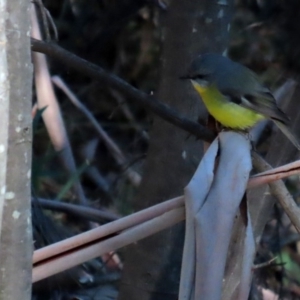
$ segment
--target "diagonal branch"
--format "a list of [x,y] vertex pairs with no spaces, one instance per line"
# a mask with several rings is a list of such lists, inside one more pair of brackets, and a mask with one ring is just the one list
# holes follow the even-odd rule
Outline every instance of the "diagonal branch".
[[182,129],[187,131],[201,139],[210,142],[214,139],[214,134],[208,129],[195,122],[189,120],[181,116],[175,111],[165,104],[159,101],[152,96],[138,90],[120,78],[106,71],[100,67],[73,54],[53,43],[48,43],[34,39],[31,39],[31,47],[32,51],[43,53],[61,62],[67,66],[96,80],[100,81],[105,85],[107,85],[121,92],[130,99],[135,101],[156,114],[163,119],[177,126]]
[[[271,166],[266,162],[258,155],[253,155],[252,153],[253,164],[258,171],[263,172],[262,175],[270,178],[273,182],[269,181],[269,185],[271,194],[273,194],[284,210],[288,216],[298,232],[300,234],[300,209],[289,192],[282,180],[279,180],[281,176],[277,176],[278,181],[273,181],[276,177],[272,177],[268,176],[268,171],[271,171]],[[292,167],[297,164],[299,165],[299,161],[295,162],[278,168],[276,168],[280,170],[278,174],[289,175],[289,171],[287,167],[288,166]],[[299,167],[292,169],[294,174],[299,173]]]

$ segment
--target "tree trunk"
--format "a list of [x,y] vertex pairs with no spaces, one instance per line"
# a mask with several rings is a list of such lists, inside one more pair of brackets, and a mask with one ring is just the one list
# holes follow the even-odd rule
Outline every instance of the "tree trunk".
[[30,184],[31,162],[31,144],[32,139],[31,132],[31,99],[32,77],[32,67],[30,55],[30,42],[29,1],[8,0],[0,2],[0,18],[1,22],[0,37],[0,62],[1,73],[0,88],[1,92],[0,111],[1,118],[0,135],[0,252],[1,269],[0,290],[0,299],[11,300],[31,298],[32,237],[31,226]]
[[[183,115],[195,121],[199,115],[204,116],[205,110],[198,97],[188,82],[186,83],[179,80],[180,76],[184,75],[191,60],[200,53],[211,52],[223,52],[227,46],[229,22],[231,14],[231,5],[224,6],[219,3],[208,0],[204,1],[172,1],[166,13],[162,13],[162,37],[163,47],[161,63],[161,79],[158,94],[159,99],[177,110]],[[148,299],[165,300],[178,298],[179,275],[180,271],[184,229],[182,224],[155,235],[127,248],[125,252],[125,264],[120,289],[119,300],[144,300]],[[139,210],[175,196],[183,194],[183,189],[189,181],[202,156],[202,143],[181,130],[156,117],[151,133],[151,140],[141,186],[134,203],[135,210]]]

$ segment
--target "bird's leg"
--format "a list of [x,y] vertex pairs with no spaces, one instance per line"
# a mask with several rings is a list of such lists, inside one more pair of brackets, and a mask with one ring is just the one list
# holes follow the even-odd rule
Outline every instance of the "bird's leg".
[[221,131],[222,131],[223,127],[223,126],[210,115],[208,117],[207,123],[207,127],[213,131],[213,132],[217,134]]

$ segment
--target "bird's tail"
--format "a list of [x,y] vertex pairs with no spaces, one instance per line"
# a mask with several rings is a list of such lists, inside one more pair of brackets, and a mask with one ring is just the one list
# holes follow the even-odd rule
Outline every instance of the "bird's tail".
[[299,151],[300,149],[300,143],[298,139],[291,131],[289,127],[280,121],[276,120],[273,119],[273,120],[276,125],[282,132],[294,145]]

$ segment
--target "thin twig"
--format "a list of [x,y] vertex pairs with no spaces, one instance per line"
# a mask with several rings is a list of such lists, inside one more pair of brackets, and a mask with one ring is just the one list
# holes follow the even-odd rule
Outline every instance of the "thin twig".
[[139,125],[130,109],[128,105],[125,101],[124,97],[122,97],[122,95],[115,90],[111,90],[111,93],[112,95],[116,100],[124,115],[127,119],[132,125],[134,129],[138,132],[145,141],[149,141],[149,136],[147,132]]
[[66,84],[59,76],[52,76],[52,82],[65,93],[71,102],[88,118],[94,127],[106,146],[111,152],[111,153],[117,162],[120,166],[122,170],[126,170],[125,173],[131,182],[135,186],[139,186],[141,180],[141,176],[131,168],[127,168],[128,162],[125,156],[122,151],[119,147],[113,140],[105,131],[90,111],[76,96]]
[[43,28],[46,36],[46,40],[49,41],[51,40],[51,38],[50,34],[48,21],[46,13],[46,10],[42,1],[43,0],[36,0],[32,3],[36,3],[40,11],[40,12],[42,19]]
[[34,3],[38,5],[41,14],[43,26],[46,36],[46,40],[49,41],[51,41],[51,37],[49,28],[48,19],[50,23],[54,33],[54,38],[57,42],[58,38],[58,32],[55,24],[51,15],[49,11],[45,6],[42,1],[43,0],[36,0],[32,1]]
[[58,32],[54,21],[49,11],[45,6],[44,8],[45,12],[48,19],[51,25],[52,29],[54,33],[54,40],[57,41],[58,41]]
[[266,267],[266,266],[270,266],[278,257],[279,256],[276,256],[271,259],[265,262],[259,264],[255,264],[252,269],[255,270]]

